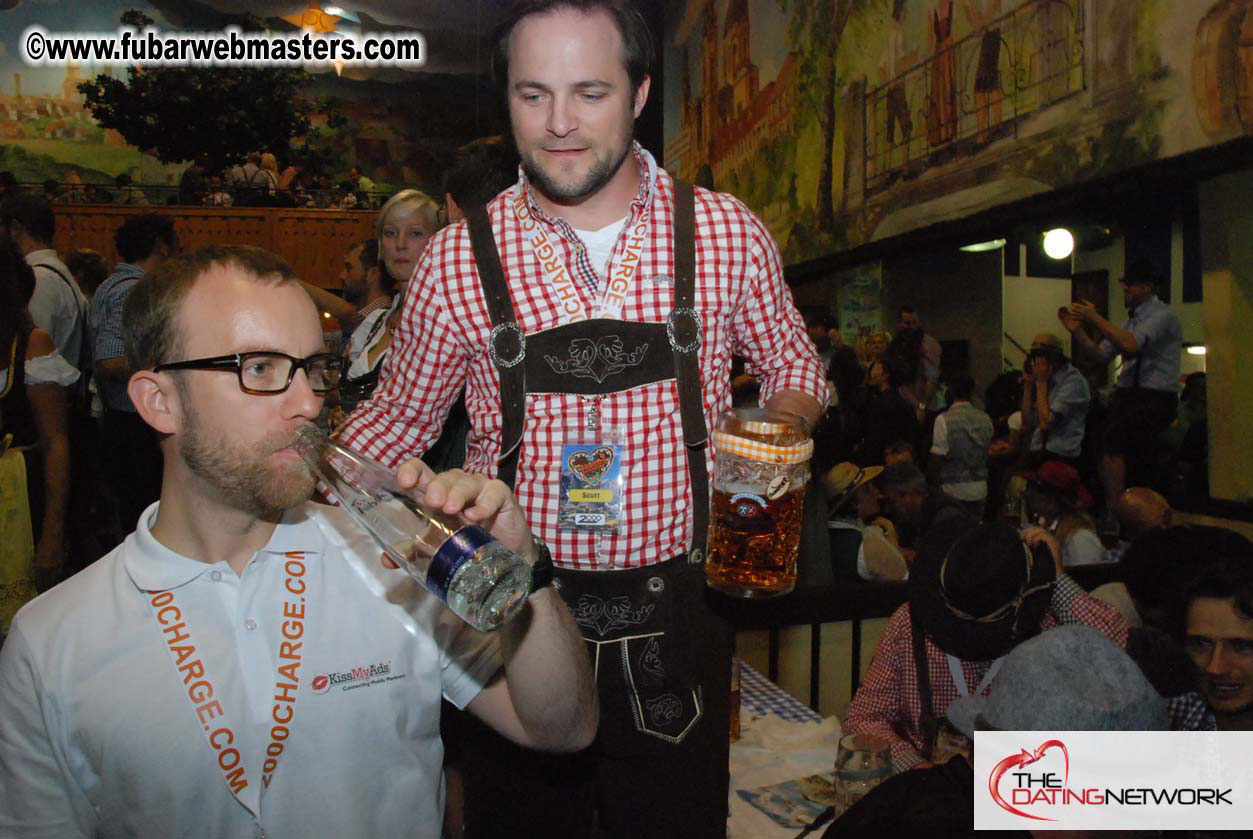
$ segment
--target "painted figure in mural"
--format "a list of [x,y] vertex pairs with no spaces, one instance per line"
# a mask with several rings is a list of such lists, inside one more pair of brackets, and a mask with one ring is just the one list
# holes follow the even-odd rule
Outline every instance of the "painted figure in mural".
[[1065,56],[1059,53],[1064,49],[1066,43],[1064,29],[1060,34],[1054,30],[1063,25],[1061,19],[1063,11],[1054,8],[1055,0],[1036,0],[1034,7],[1034,29],[1036,52],[1035,66],[1036,76],[1034,80],[1040,87],[1039,97],[1042,103],[1050,102],[1062,95],[1066,88]]
[[982,30],[974,87],[977,123],[978,127],[977,141],[984,144],[988,139],[988,132],[995,129],[1001,122],[1003,98],[1000,73],[1001,31],[998,24],[1001,13],[1001,0],[978,0],[965,3],[965,14],[972,27]]
[[897,145],[896,130],[899,125],[901,136],[900,145],[907,146],[912,135],[913,123],[908,104],[904,72],[918,60],[916,50],[907,50],[906,29],[907,0],[893,0],[892,25],[880,60],[879,75],[881,80],[889,83],[885,96],[886,120],[886,145],[883,151],[883,159],[879,161],[884,168],[891,168],[890,150]]
[[934,55],[930,69],[930,88],[928,118],[928,141],[933,147],[953,140],[956,130],[956,54],[953,37],[953,0],[941,0],[931,14],[931,25],[934,42]]

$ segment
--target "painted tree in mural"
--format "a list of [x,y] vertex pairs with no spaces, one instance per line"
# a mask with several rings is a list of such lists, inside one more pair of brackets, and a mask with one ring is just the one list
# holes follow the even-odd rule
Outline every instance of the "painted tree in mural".
[[[171,163],[206,157],[214,170],[239,162],[250,151],[268,151],[283,159],[288,156],[293,138],[305,135],[310,127],[308,116],[315,106],[302,95],[311,80],[306,72],[290,69],[251,67],[166,67],[158,68],[130,68],[126,82],[103,74],[78,86],[93,116],[103,127],[117,130],[128,143],[154,155],[162,162]],[[122,23],[140,30],[154,21],[134,10],[123,13]],[[240,28],[260,30],[260,25],[254,18]]]
[[791,13],[788,32],[790,48],[797,53],[800,123],[815,119],[820,129],[822,159],[816,186],[816,229],[820,235],[830,231],[834,223],[833,182],[833,159],[837,81],[837,52],[842,35],[851,17],[869,4],[870,0],[779,0],[782,8]]

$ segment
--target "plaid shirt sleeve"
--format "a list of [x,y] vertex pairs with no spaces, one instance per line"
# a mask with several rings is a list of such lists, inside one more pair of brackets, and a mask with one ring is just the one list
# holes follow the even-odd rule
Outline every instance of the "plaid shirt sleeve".
[[746,219],[749,273],[746,279],[746,293],[731,323],[732,344],[734,351],[748,360],[749,372],[761,379],[760,399],[763,404],[778,390],[797,391],[811,395],[824,409],[829,398],[829,390],[816,349],[809,338],[784,278],[782,260],[778,246],[761,221],[737,200],[726,194],[716,194],[718,200],[733,202],[736,214]]
[[[101,361],[125,356],[125,348],[121,330],[123,307],[137,280],[125,280],[114,285],[103,299],[93,302],[89,315],[93,334],[92,339],[93,360]],[[90,317],[96,314],[96,305],[99,304],[98,317]]]
[[890,619],[876,648],[871,665],[849,706],[842,730],[846,734],[872,733],[891,743],[891,754],[894,771],[904,771],[923,760],[917,748],[897,732],[906,726],[916,727],[920,709],[913,714],[906,703],[906,680],[914,680],[908,605],[899,608]]
[[1202,696],[1195,691],[1167,698],[1166,707],[1172,731],[1212,731],[1217,729],[1215,717]]
[[1045,616],[1044,629],[1054,625],[1083,624],[1094,628],[1107,636],[1123,649],[1127,646],[1129,626],[1117,608],[1093,597],[1068,575],[1063,574],[1057,580],[1053,591],[1049,614]]
[[379,384],[371,398],[352,413],[337,434],[348,446],[393,467],[412,457],[420,456],[437,438],[450,409],[465,380],[469,359],[459,340],[442,293],[442,273],[451,267],[443,259],[456,248],[444,245],[454,240],[451,234],[432,241],[415,267],[381,372]]

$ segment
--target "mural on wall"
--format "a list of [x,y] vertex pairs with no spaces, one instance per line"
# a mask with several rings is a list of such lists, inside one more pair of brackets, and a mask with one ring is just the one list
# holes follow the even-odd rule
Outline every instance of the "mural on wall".
[[1253,0],[1174,2],[1167,0],[690,0],[670,7],[665,30],[665,165],[682,176],[736,194],[762,216],[793,264],[1135,166],[1253,133]]
[[[11,170],[21,182],[39,183],[49,179],[111,185],[118,174],[129,174],[136,183],[174,187],[187,164],[164,164],[145,151],[128,145],[118,132],[99,126],[85,105],[77,84],[103,74],[125,80],[128,68],[118,65],[72,64],[61,67],[30,67],[21,61],[18,40],[28,25],[37,24],[50,32],[103,32],[116,30],[123,11],[137,8],[162,30],[213,31],[225,25],[224,10],[238,12],[239,4],[227,1],[177,2],[170,0],[94,0],[89,4],[66,0],[11,0],[0,4],[0,170]],[[323,106],[310,114],[310,136],[295,138],[294,147],[308,144],[327,165],[324,174],[338,180],[356,163],[382,188],[418,185],[439,193],[444,162],[453,149],[472,138],[506,131],[506,117],[490,84],[460,58],[443,72],[411,72],[391,67],[308,68],[314,75],[304,95]],[[370,32],[415,28],[343,11],[344,17],[329,18],[337,28]],[[456,49],[461,56],[477,54],[449,37],[430,38],[432,51]],[[263,18],[274,31],[296,31],[297,16]],[[291,8],[291,4],[265,2],[248,4],[259,15]],[[473,40],[472,33],[454,36]]]
[[863,340],[871,334],[883,331],[882,302],[882,263],[876,260],[867,264],[841,272],[831,279],[838,288],[838,305],[840,329],[846,341],[853,342],[859,339]]

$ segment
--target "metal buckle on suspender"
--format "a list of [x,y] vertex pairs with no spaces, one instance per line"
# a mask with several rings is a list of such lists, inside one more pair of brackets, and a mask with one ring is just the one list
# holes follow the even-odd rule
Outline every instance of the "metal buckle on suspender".
[[[699,313],[693,308],[673,308],[666,320],[666,332],[668,340],[673,350],[680,353],[690,353],[696,351],[701,345],[702,320]],[[687,343],[679,344],[680,326],[678,322],[679,317],[691,318],[691,338]]]
[[[491,331],[489,337],[489,355],[495,365],[499,368],[512,368],[525,359],[526,351],[526,336],[516,321],[509,321],[496,325]],[[512,333],[516,334],[517,349],[511,355],[507,355],[510,348],[505,345],[503,353],[501,342],[507,340],[506,333]]]

